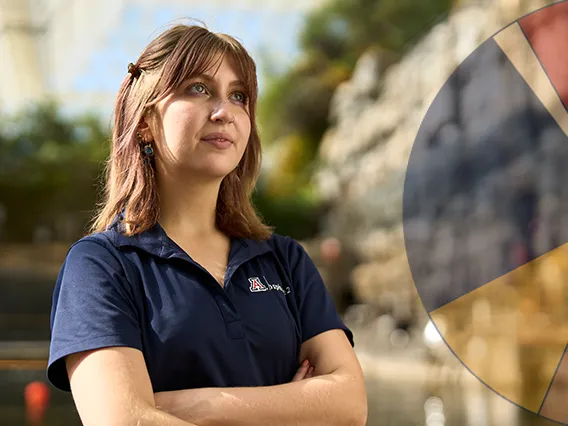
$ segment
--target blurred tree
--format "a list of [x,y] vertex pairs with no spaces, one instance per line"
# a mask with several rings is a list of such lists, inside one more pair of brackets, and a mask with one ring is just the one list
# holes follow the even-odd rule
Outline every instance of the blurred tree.
[[100,174],[102,164],[107,154],[107,133],[97,118],[88,115],[74,118],[67,118],[61,115],[55,103],[49,102],[26,109],[12,117],[3,117],[0,121],[0,201],[6,212],[5,228],[1,235],[3,240],[18,242],[31,241],[37,229],[41,227],[50,231],[53,239],[71,238],[69,235],[60,235],[62,229],[66,228],[64,220],[72,220],[81,223],[91,214],[97,197],[97,179]]
[[320,217],[324,212],[322,208],[311,201],[311,194],[300,192],[294,196],[274,197],[270,195],[267,191],[256,191],[253,196],[253,201],[256,207],[267,224],[275,227],[275,231],[280,234],[291,236],[297,239],[305,239],[314,235],[319,229],[319,225]]
[[259,121],[263,142],[269,149],[277,144],[278,157],[274,168],[269,173],[266,197],[293,197],[296,192],[304,190],[310,184],[309,173],[300,173],[300,170],[309,170],[316,156],[322,136],[329,125],[328,121],[330,101],[338,85],[349,78],[359,57],[367,50],[372,48],[380,52],[383,69],[397,61],[419,37],[431,27],[433,23],[446,15],[454,4],[456,0],[332,0],[308,16],[299,40],[302,52],[301,60],[282,75],[270,75],[266,90],[259,102]]

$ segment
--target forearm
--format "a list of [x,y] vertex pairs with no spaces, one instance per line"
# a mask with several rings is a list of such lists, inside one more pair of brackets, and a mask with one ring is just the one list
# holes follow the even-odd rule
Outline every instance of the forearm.
[[86,426],[98,426],[102,424],[106,425],[123,426],[198,426],[193,423],[186,421],[164,411],[156,408],[145,402],[132,402],[128,408],[112,414],[103,410],[97,415],[92,413],[87,414],[85,410],[79,412],[82,424]]
[[131,416],[131,420],[128,422],[128,426],[132,425],[133,426],[198,426],[159,409],[148,405],[145,405],[137,410],[134,410],[135,414]]
[[266,387],[215,388],[195,389],[162,393],[156,401],[158,407],[182,419],[194,422],[200,426],[221,426],[225,425],[238,426],[301,426],[336,425],[347,426],[364,425],[366,414],[366,396],[364,388],[350,375],[337,372],[296,382]]

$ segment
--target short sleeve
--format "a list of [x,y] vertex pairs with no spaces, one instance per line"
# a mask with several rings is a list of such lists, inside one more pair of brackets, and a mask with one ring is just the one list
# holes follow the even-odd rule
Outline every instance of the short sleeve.
[[314,263],[305,250],[298,242],[290,237],[288,252],[289,264],[291,268],[293,282],[295,290],[295,295],[300,317],[302,332],[302,343],[323,332],[334,329],[344,329],[350,343],[354,346],[353,332],[345,325],[337,311],[335,304],[323,281],[321,276]]
[[132,288],[127,281],[122,265],[117,256],[101,243],[93,240],[81,239],[70,248],[59,274],[54,288],[50,321],[51,333],[47,377],[54,386],[65,391],[70,391],[70,387],[64,357],[73,353],[113,346],[125,346],[142,349],[139,317]]

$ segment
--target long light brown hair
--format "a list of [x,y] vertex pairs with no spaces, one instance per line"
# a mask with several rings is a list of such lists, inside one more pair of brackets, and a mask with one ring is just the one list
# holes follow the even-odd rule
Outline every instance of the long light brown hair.
[[90,232],[101,232],[111,224],[117,214],[124,212],[125,235],[132,235],[141,233],[155,225],[159,217],[159,206],[154,163],[146,161],[136,134],[143,115],[148,113],[155,104],[172,92],[186,79],[202,74],[214,65],[215,58],[230,55],[234,61],[237,73],[244,83],[249,102],[249,112],[251,123],[251,132],[247,147],[239,164],[221,183],[216,210],[216,223],[218,228],[228,236],[240,238],[268,239],[272,232],[272,228],[264,224],[252,204],[251,198],[260,172],[262,152],[255,117],[258,89],[255,63],[242,45],[233,37],[212,32],[202,26],[178,24],[163,32],[148,45],[134,64],[139,73],[128,73],[119,90],[114,110],[114,124],[109,158],[105,166],[106,172],[104,194],[104,201],[97,206],[97,211],[90,227]]

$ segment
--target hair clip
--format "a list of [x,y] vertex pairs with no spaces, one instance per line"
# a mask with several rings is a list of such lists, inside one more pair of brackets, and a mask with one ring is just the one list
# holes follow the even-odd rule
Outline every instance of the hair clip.
[[132,63],[129,63],[128,67],[128,71],[134,78],[139,77],[140,73],[140,67]]

